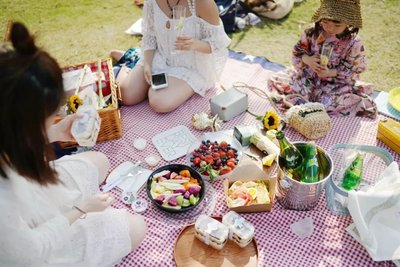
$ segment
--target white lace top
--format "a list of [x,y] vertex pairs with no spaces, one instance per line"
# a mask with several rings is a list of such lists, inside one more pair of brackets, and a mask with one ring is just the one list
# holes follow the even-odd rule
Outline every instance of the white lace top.
[[130,252],[131,244],[129,234],[126,211],[109,208],[102,212],[89,213],[85,219],[79,219],[70,225],[66,217],[61,214],[83,199],[99,191],[97,183],[98,172],[96,167],[89,161],[74,158],[74,156],[67,156],[56,162],[56,168],[64,185],[50,185],[46,187],[27,180],[11,169],[6,170],[9,179],[0,178],[0,266],[78,266],[110,266],[114,264]]
[[228,56],[227,47],[231,41],[224,31],[222,20],[219,25],[213,25],[204,20],[196,15],[195,4],[195,0],[187,0],[191,16],[186,18],[182,33],[196,39],[208,42],[212,50],[211,54],[207,54],[195,51],[184,51],[174,52],[174,42],[176,37],[173,33],[173,27],[167,28],[167,20],[173,25],[172,21],[160,8],[155,0],[148,0],[144,1],[142,31],[143,35],[142,46],[142,51],[151,50],[155,50],[152,67],[153,67],[153,73],[165,72],[169,75],[183,80],[189,84],[195,92],[203,96],[207,90],[213,87],[218,80]]

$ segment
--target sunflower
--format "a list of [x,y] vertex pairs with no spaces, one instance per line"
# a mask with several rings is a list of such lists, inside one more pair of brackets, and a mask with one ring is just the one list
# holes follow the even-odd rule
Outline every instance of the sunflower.
[[76,94],[74,94],[70,96],[68,104],[68,109],[73,113],[75,113],[77,111],[78,107],[82,105],[83,103],[82,99]]
[[262,120],[263,125],[265,129],[270,130],[276,129],[279,127],[280,123],[280,119],[278,115],[278,114],[273,111],[267,111]]

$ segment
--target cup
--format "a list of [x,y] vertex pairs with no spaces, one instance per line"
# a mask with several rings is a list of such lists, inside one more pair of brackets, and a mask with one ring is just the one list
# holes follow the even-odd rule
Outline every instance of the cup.
[[173,7],[172,12],[172,39],[172,44],[174,48],[172,50],[173,55],[174,53],[178,52],[175,48],[175,43],[178,36],[182,35],[184,29],[186,17],[186,6],[177,5]]
[[320,65],[325,68],[326,68],[329,62],[332,51],[333,48],[331,44],[325,43],[324,43],[322,47],[321,53],[320,56]]

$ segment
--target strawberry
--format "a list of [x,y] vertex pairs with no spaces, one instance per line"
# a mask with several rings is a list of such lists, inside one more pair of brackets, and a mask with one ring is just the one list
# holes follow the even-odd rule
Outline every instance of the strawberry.
[[227,153],[228,157],[233,158],[235,158],[235,152],[231,149],[227,151]]
[[232,167],[227,166],[225,167],[219,171],[219,174],[222,175],[229,173],[232,169],[230,168]]
[[210,155],[212,155],[213,159],[219,159],[220,158],[220,154],[216,152],[214,152]]
[[226,152],[225,152],[221,150],[219,150],[219,153],[218,151],[220,158],[225,158],[227,156]]
[[205,155],[204,161],[208,164],[212,165],[214,162],[213,157],[211,155],[207,155],[206,157]]
[[201,159],[198,157],[197,157],[193,159],[193,164],[198,167],[200,166]]
[[236,165],[234,162],[230,161],[228,161],[227,163],[227,167],[228,166],[232,169],[233,169],[237,166]]
[[219,145],[219,148],[227,148],[228,147],[228,143],[226,141],[222,141]]

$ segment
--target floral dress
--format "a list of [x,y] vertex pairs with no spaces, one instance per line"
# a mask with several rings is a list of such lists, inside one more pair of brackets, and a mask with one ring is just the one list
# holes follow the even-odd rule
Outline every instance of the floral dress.
[[[323,104],[330,115],[340,115],[344,116],[351,115],[364,116],[375,118],[377,113],[376,105],[370,96],[373,91],[371,84],[367,84],[359,81],[359,74],[366,70],[366,60],[363,43],[358,37],[351,37],[337,38],[336,36],[325,38],[322,33],[317,37],[315,35],[309,36],[304,32],[299,42],[294,46],[292,62],[294,68],[277,73],[268,82],[268,86],[272,94],[272,99],[282,111],[290,107],[283,100],[287,101],[294,105],[303,103],[304,99],[311,102],[319,102]],[[330,44],[333,47],[327,68],[337,70],[337,77],[319,78],[317,75],[309,66],[304,64],[301,59],[302,55],[306,54],[310,56],[319,55],[324,43]],[[301,94],[304,98],[297,96]]]
[[[173,27],[167,25],[174,25],[173,20],[163,12],[155,0],[146,0],[144,4],[143,13],[143,26],[142,24],[143,38],[141,48],[143,52],[147,50],[155,50],[152,66],[154,73],[165,72],[168,76],[172,76],[182,80],[189,84],[194,91],[203,96],[207,90],[213,87],[218,80],[228,57],[228,51],[227,47],[231,41],[224,31],[222,21],[217,25],[213,25],[204,20],[196,15],[195,0],[188,0],[189,11],[191,15],[185,19],[184,26],[182,34],[190,36],[195,39],[205,41],[210,44],[212,52],[208,54],[195,51],[175,51],[174,44],[176,37],[173,32]],[[138,64],[142,65],[144,61],[139,61]]]

